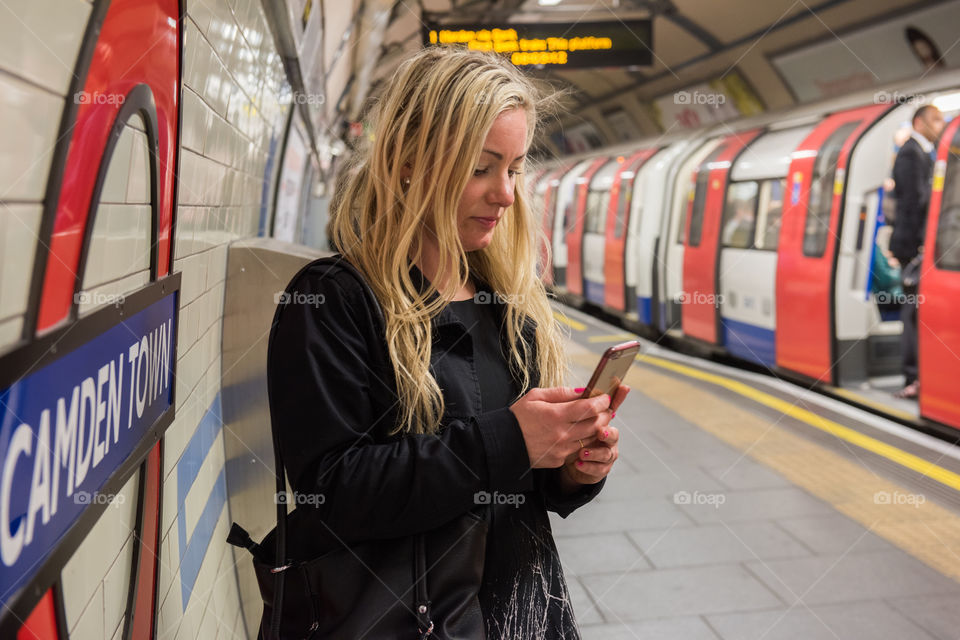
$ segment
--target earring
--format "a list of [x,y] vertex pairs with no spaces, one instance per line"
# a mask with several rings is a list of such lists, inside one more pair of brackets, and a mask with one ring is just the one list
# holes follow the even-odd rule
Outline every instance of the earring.
[[403,180],[403,185],[406,186],[410,186],[411,182],[411,179],[408,177]]

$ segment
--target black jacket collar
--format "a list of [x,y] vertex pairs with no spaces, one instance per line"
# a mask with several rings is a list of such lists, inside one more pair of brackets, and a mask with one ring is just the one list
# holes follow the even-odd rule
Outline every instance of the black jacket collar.
[[[489,284],[479,277],[474,275],[477,293],[485,292],[489,297],[491,304],[495,304],[498,317],[502,320],[504,312],[503,305],[499,297],[495,295]],[[466,327],[449,306],[445,306],[433,321],[434,326],[442,326],[450,324],[460,324],[466,332]],[[410,262],[409,274],[412,282],[420,293],[424,293],[430,285],[429,281],[415,263]],[[433,302],[440,295],[435,291],[427,299],[428,304]]]
[[[531,365],[531,386],[539,386],[539,373],[535,364],[536,345],[535,341],[537,322],[525,314],[520,336],[517,339],[516,347],[520,349],[520,342],[526,343],[533,351],[534,359]],[[474,275],[477,293],[484,292],[489,296],[490,304],[494,305],[498,326],[502,326],[505,313],[505,306],[501,297],[496,294],[487,282],[478,276]],[[464,334],[468,333],[467,327],[448,304],[440,312],[432,321],[433,330],[446,326],[453,326],[459,328]],[[409,272],[411,280],[418,291],[422,293],[426,291],[429,281],[415,263],[411,262]],[[430,303],[440,295],[434,291],[428,298],[426,302]]]

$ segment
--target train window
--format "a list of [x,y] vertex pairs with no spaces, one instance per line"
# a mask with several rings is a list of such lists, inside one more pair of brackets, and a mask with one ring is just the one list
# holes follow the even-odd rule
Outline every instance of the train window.
[[861,122],[855,121],[842,125],[827,138],[817,155],[814,165],[807,208],[803,245],[803,254],[812,257],[819,257],[823,255],[827,245],[836,171],[839,155],[846,141]]
[[545,212],[545,194],[534,192],[530,200],[530,206],[532,211],[537,218],[542,220]]
[[935,264],[939,269],[960,270],[960,161],[954,152],[960,144],[960,129],[951,143],[951,152],[948,156],[940,216],[936,236],[934,258]]
[[601,234],[605,234],[607,216],[610,207],[611,193],[609,189],[602,192],[601,193],[600,207],[596,215],[595,232]]
[[552,237],[555,221],[555,217],[556,205],[559,194],[559,181],[556,181],[556,183],[550,186],[545,197],[545,205],[550,208],[545,212],[546,220],[546,230],[550,237]]
[[960,271],[960,203],[956,203],[952,206],[941,210],[935,246],[935,263],[937,268]]
[[563,230],[564,234],[568,233],[572,230],[574,219],[574,212],[576,200],[576,191],[568,199],[564,209],[563,220]]
[[766,250],[777,250],[783,206],[783,197],[786,187],[786,178],[767,180],[762,184],[761,189],[755,245],[757,249]]
[[622,238],[625,232],[627,217],[630,211],[635,177],[621,180],[619,191],[614,230],[614,238]]
[[[695,247],[700,245],[705,207],[705,203],[710,177],[710,167],[727,149],[728,144],[719,144],[701,164],[696,174],[696,184],[692,194],[693,200],[692,208],[690,212],[690,231],[688,240],[689,246]],[[681,214],[681,235],[683,232],[685,221]],[[686,207],[682,210],[686,214]]]
[[697,177],[696,186],[693,195],[693,201],[690,216],[690,222],[689,245],[694,247],[699,246],[701,238],[705,207],[705,203],[710,171],[705,168],[697,173]]
[[590,190],[587,199],[585,217],[585,233],[595,233],[604,234],[605,215],[609,206],[610,196],[609,190],[602,191],[598,190]]
[[677,244],[683,244],[685,239],[686,229],[686,219],[690,203],[694,198],[694,189],[692,186],[688,191],[684,200],[684,204],[680,207],[677,234],[676,240]]
[[752,248],[756,217],[758,197],[758,183],[754,181],[730,183],[727,192],[727,196],[723,213],[721,240],[724,247],[747,249]]

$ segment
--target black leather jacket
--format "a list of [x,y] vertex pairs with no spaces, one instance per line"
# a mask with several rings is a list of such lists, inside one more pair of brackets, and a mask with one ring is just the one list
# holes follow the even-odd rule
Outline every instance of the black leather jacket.
[[[447,307],[432,322],[431,369],[445,397],[446,410],[439,435],[387,436],[394,425],[399,404],[385,341],[378,333],[377,312],[352,275],[339,267],[307,268],[302,271],[290,288],[291,302],[281,315],[269,354],[268,371],[277,394],[274,417],[290,482],[295,492],[324,496],[317,512],[339,537],[348,542],[399,537],[434,528],[475,507],[474,494],[479,491],[507,493],[536,492],[546,508],[564,517],[593,498],[606,480],[571,495],[560,494],[557,469],[532,469],[518,421],[508,406],[480,414],[480,386],[473,363],[472,340],[461,320]],[[412,263],[410,273],[413,282],[423,290],[426,278]],[[536,324],[528,317],[521,339],[531,340]],[[540,382],[536,371],[531,369],[531,388]],[[490,293],[484,282],[477,288]]]
[[[564,518],[598,494],[606,479],[568,495],[560,493],[559,469],[532,469],[518,421],[508,406],[483,413],[471,334],[449,306],[432,320],[431,370],[444,394],[446,408],[438,435],[387,436],[395,423],[398,406],[393,374],[376,309],[356,278],[342,267],[308,267],[291,283],[292,303],[282,312],[269,350],[268,373],[271,378],[273,417],[292,487],[302,495],[323,495],[323,501],[307,512],[298,505],[300,518],[288,536],[289,557],[304,559],[337,547],[332,535],[348,543],[395,538],[433,529],[477,507],[476,493],[524,494],[522,504],[491,504],[482,586],[478,596],[488,639],[579,640],[580,636],[547,513],[552,510]],[[532,344],[536,324],[528,319],[519,338]],[[411,264],[411,279],[422,291],[426,281],[418,268]],[[531,369],[531,388],[540,382],[536,371]],[[496,298],[497,315],[502,321],[503,309]],[[491,294],[489,286],[479,282],[478,289]]]

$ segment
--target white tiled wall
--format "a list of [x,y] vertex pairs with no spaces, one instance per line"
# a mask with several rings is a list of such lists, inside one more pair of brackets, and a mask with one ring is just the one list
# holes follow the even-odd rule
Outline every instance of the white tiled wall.
[[[93,224],[89,253],[82,278],[79,309],[81,315],[107,304],[113,304],[124,294],[137,290],[149,282],[151,217],[148,142],[141,117],[137,114],[125,125],[111,157]],[[72,638],[111,638],[122,631],[134,551],[133,531],[136,525],[137,489],[138,476],[134,475],[120,494],[116,505],[107,509],[61,573],[67,624]]]
[[66,622],[71,638],[111,638],[123,622],[129,588],[134,551],[134,531],[136,524],[139,474],[134,474],[117,495],[61,572]]
[[68,89],[87,20],[91,10],[90,0],[5,0],[0,6],[0,42],[5,43],[0,49],[0,67],[16,75],[26,78],[56,94],[64,95]]
[[6,347],[16,342],[22,334],[23,316],[26,309],[30,280],[25,274],[31,274],[37,242],[36,236],[42,213],[42,205],[38,203],[0,203],[0,353]]
[[[280,137],[290,108],[278,99],[291,94],[259,0],[199,0],[188,2],[184,30],[181,144],[172,270],[182,274],[177,342],[176,417],[164,437],[157,626],[158,638],[246,638],[241,618],[233,552],[225,543],[230,514],[226,505],[220,510],[190,595],[184,607],[178,529],[182,518],[189,537],[225,463],[222,437],[214,441],[188,494],[184,512],[177,512],[177,467],[184,450],[220,389],[220,337],[228,241],[257,234],[266,167],[272,139]],[[53,146],[91,7],[91,0],[5,0],[0,3],[0,335],[0,354],[20,337]],[[126,126],[115,149],[96,216],[90,255],[82,281],[85,293],[117,294],[141,288],[149,279],[150,232],[149,165],[147,139],[138,117]],[[136,475],[123,489],[124,505],[110,506],[62,571],[67,624],[71,638],[119,638],[129,584],[137,487]],[[89,312],[106,298],[82,297],[81,313]]]
[[82,277],[82,288],[79,298],[79,311],[81,315],[99,307],[117,302],[123,295],[140,288],[149,282],[151,247],[150,169],[148,140],[141,117],[137,114],[124,127],[110,160],[94,222],[87,262]]
[[65,98],[91,6],[88,0],[6,0],[0,4],[0,152],[0,354],[20,338],[35,253],[43,197]]
[[222,437],[215,441],[186,497],[185,513],[177,513],[177,465],[185,447],[220,389],[220,337],[228,241],[257,234],[265,169],[272,136],[280,133],[289,107],[277,101],[287,81],[258,0],[209,0],[188,3],[185,37],[179,195],[173,269],[182,273],[176,392],[176,419],[165,434],[159,583],[158,638],[246,638],[241,618],[233,555],[225,540],[229,523],[228,507],[222,507],[186,607],[182,603],[178,518],[184,518],[188,538],[224,464]]

